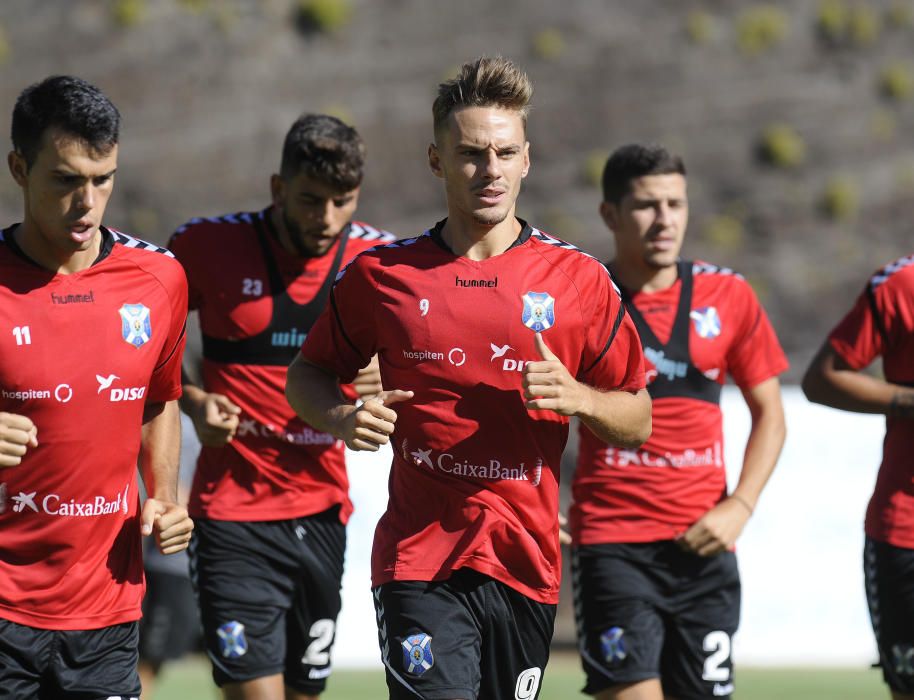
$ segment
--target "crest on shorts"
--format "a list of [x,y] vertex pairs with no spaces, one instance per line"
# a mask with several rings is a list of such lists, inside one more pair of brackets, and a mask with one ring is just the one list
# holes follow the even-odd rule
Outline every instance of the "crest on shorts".
[[223,657],[228,658],[238,658],[244,655],[248,650],[248,645],[244,632],[245,628],[243,624],[236,621],[230,621],[220,626],[217,630],[221,652]]
[[627,654],[624,641],[624,630],[619,627],[612,627],[601,634],[600,639],[601,646],[604,658],[608,664],[614,664],[620,662],[626,658]]
[[406,672],[418,676],[422,675],[434,665],[434,658],[432,652],[431,645],[432,637],[424,633],[419,633],[410,636],[402,641],[403,655],[403,665]]
[[722,328],[722,323],[716,307],[711,306],[695,309],[690,312],[690,317],[694,324],[696,332],[701,338],[708,339],[712,339],[717,337],[721,334]]
[[150,309],[142,304],[124,304],[119,310],[122,322],[122,336],[125,341],[137,348],[149,341],[152,333],[150,315]]
[[555,314],[554,310],[555,300],[548,292],[536,292],[530,291],[522,296],[523,305],[522,320],[525,326],[536,332],[541,332],[552,327],[555,322]]

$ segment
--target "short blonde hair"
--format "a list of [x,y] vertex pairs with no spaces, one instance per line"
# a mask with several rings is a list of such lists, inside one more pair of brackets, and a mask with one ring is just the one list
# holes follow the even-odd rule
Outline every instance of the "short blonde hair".
[[525,72],[510,60],[500,56],[492,57],[484,56],[463,65],[455,77],[440,84],[438,88],[438,95],[433,104],[433,117],[434,131],[437,139],[441,133],[448,116],[456,109],[472,106],[485,107],[497,107],[518,112],[526,131],[526,121],[533,90],[532,84]]

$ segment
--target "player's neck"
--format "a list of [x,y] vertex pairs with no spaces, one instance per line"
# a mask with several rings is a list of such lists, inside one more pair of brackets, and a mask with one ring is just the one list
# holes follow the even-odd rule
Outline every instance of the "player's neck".
[[508,250],[520,234],[522,226],[515,216],[513,208],[511,212],[500,222],[492,226],[481,224],[467,217],[454,216],[450,215],[441,231],[441,238],[455,255],[477,261],[484,260],[498,255]]
[[277,207],[272,207],[268,215],[277,239],[281,247],[288,253],[293,256],[300,256],[301,254],[292,240],[290,232],[287,229]]
[[631,292],[638,292],[651,293],[661,291],[672,287],[678,279],[678,270],[676,265],[661,267],[653,267],[645,265],[641,260],[636,259],[630,260],[616,257],[608,265],[613,276],[619,284]]
[[31,260],[43,268],[52,272],[65,275],[76,273],[89,268],[98,257],[101,248],[102,236],[100,228],[85,249],[79,249],[74,251],[62,250],[51,245],[42,234],[35,224],[27,219],[14,230],[12,235],[22,252]]

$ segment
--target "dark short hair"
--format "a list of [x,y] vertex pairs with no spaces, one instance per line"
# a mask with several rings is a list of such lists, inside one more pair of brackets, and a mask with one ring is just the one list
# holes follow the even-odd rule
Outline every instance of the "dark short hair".
[[630,191],[631,181],[638,178],[652,175],[675,174],[686,175],[686,169],[682,157],[670,153],[664,147],[657,145],[628,144],[618,148],[609,157],[605,165],[602,176],[602,188],[604,201],[618,204]]
[[295,121],[286,135],[283,147],[280,174],[286,181],[301,173],[342,192],[352,190],[359,186],[362,182],[365,153],[365,145],[356,129],[329,115],[317,114],[304,114]]
[[433,104],[433,124],[436,139],[440,138],[446,120],[453,111],[465,107],[495,107],[518,112],[525,129],[533,87],[526,73],[512,61],[501,56],[489,57],[484,56],[463,65],[455,77],[440,84],[437,96]]
[[23,156],[29,168],[33,165],[41,148],[43,135],[50,129],[57,129],[84,142],[95,151],[105,154],[118,143],[120,120],[120,114],[111,101],[95,86],[80,78],[69,76],[51,76],[26,88],[19,96],[15,104],[12,116],[11,137],[14,150]]

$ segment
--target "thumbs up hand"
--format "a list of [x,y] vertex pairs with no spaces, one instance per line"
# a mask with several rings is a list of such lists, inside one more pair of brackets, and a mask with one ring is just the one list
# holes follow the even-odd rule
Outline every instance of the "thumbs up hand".
[[579,415],[587,412],[587,405],[591,398],[589,389],[574,379],[564,365],[545,343],[541,333],[535,333],[535,343],[542,360],[528,363],[523,369],[523,384],[526,407],[531,410],[550,410],[564,416]]

